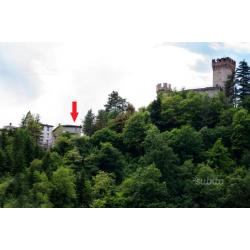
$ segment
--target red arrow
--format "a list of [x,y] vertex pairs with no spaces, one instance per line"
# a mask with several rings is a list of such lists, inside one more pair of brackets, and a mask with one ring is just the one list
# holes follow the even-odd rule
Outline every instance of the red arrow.
[[72,112],[70,113],[72,117],[74,122],[75,122],[76,119],[78,115],[77,108],[77,103],[78,102],[74,101],[72,103]]

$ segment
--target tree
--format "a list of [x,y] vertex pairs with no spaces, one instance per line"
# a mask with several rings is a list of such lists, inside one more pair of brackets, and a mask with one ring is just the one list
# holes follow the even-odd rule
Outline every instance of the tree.
[[214,128],[210,128],[204,127],[198,132],[201,134],[204,147],[204,150],[208,150],[212,148],[215,143],[218,139],[221,139],[222,142],[225,147],[229,149],[232,145],[231,142],[232,130],[231,126],[217,126]]
[[127,113],[132,114],[135,112],[135,107],[130,103],[128,103],[126,110]]
[[240,162],[241,165],[247,167],[245,168],[250,169],[250,150],[245,150],[243,153],[242,158]]
[[76,137],[72,138],[72,141],[74,145],[78,150],[81,156],[83,156],[87,155],[90,151],[91,149],[91,145],[89,137],[85,136],[80,136],[82,137]]
[[91,108],[87,113],[83,122],[83,130],[84,134],[90,136],[94,133],[95,129],[95,116],[92,111]]
[[226,192],[223,198],[224,202],[223,207],[228,207],[233,208],[231,207],[242,208],[249,208],[250,206],[250,172],[242,168],[236,168],[233,173],[225,178],[225,190]]
[[168,188],[169,189],[175,189],[176,175],[176,170],[177,158],[173,151],[169,146],[163,136],[156,127],[152,126],[147,132],[147,135],[143,144],[144,146],[145,155],[144,156],[144,160],[146,165],[155,164],[156,167],[160,170],[162,174],[162,178],[166,181]]
[[[217,123],[219,119],[221,113],[224,108],[228,105],[226,101],[225,95],[223,93],[219,93],[215,96],[211,98],[206,94],[202,94],[191,91],[188,91],[188,93],[182,94],[183,92],[176,93],[166,96],[161,96],[159,100],[154,101],[152,105],[148,108],[151,110],[151,118],[154,123],[159,127],[161,131],[170,130],[174,128],[178,128],[184,125],[189,125],[193,127],[198,130],[205,126],[210,127],[214,127]],[[161,100],[161,106],[159,105]]]
[[197,172],[197,166],[193,164],[192,160],[186,160],[182,165],[178,166],[176,166],[176,174],[175,176],[176,180],[176,184],[175,182],[176,188],[175,193],[172,199],[173,205],[174,203],[176,207],[193,207],[194,205],[192,194],[191,190],[192,190],[193,185],[193,181]]
[[224,94],[220,93],[213,97],[210,97],[206,94],[202,94],[191,92],[187,94],[186,98],[180,101],[180,103],[176,109],[177,111],[178,118],[177,120],[179,124],[184,125],[190,125],[198,130],[205,126],[210,127],[214,127],[218,122],[220,115],[226,104],[226,100]]
[[244,107],[247,111],[248,109],[249,114],[250,112],[250,94],[248,97],[247,95],[244,99],[243,101],[242,99],[242,107]]
[[189,126],[183,126],[179,129],[174,129],[170,132],[164,132],[164,135],[170,147],[172,147],[174,151],[179,157],[181,163],[182,163],[186,160],[191,159],[195,162],[199,162],[202,160],[203,152],[203,144],[201,135],[199,132],[195,131],[195,129]]
[[83,162],[81,161],[83,161],[81,156],[79,152],[75,147],[74,149],[70,150],[66,153],[65,154],[63,160],[65,166],[68,166],[74,169],[79,171],[81,167]]
[[61,156],[56,152],[52,152],[48,151],[46,153],[42,159],[42,168],[50,179],[51,177],[53,172],[57,169],[63,164],[63,160]]
[[192,181],[192,185],[189,185],[186,190],[186,192],[190,193],[192,198],[192,205],[190,206],[197,207],[221,207],[222,203],[221,198],[223,194],[223,187],[224,181],[221,177],[216,174],[215,170],[205,164],[200,164],[197,166],[198,170],[198,171],[195,177]]
[[105,107],[106,112],[111,112],[115,114],[116,115],[121,112],[125,112],[128,106],[128,104],[126,100],[119,96],[119,93],[117,91],[113,91],[109,96],[108,99],[107,104],[104,105]]
[[24,171],[25,167],[29,166],[29,162],[35,158],[34,151],[34,146],[29,134],[26,129],[20,128],[15,131],[15,132],[13,140],[12,150],[13,167],[12,172],[15,173],[19,172],[19,173]]
[[113,147],[111,143],[105,142],[107,143],[101,143],[101,148],[91,155],[89,157],[85,158],[85,165],[86,169],[92,169],[93,172],[96,172],[98,170],[102,170],[106,172],[113,173],[114,173],[116,177],[116,181],[119,182],[121,181],[123,174],[124,162],[124,158],[120,151],[117,148]]
[[149,108],[150,112],[150,116],[152,123],[156,125],[159,129],[162,129],[161,118],[161,100],[159,96],[158,95],[157,99],[152,102]]
[[50,200],[51,200],[55,207],[74,207],[74,204],[76,199],[76,195],[75,184],[76,180],[72,169],[61,166],[57,170],[53,172],[52,177],[52,189],[51,196]]
[[53,205],[50,200],[50,196],[52,188],[52,184],[49,182],[48,178],[44,172],[40,171],[40,170],[42,163],[37,160],[32,162],[29,175],[30,175],[30,179],[32,179],[32,183],[29,190],[29,196],[28,194],[29,199],[30,207],[45,207],[43,208],[53,207]]
[[22,128],[26,128],[28,130],[32,137],[35,144],[38,145],[42,131],[42,127],[40,123],[40,119],[39,115],[32,115],[29,110],[26,116],[22,121],[21,124]]
[[60,135],[56,140],[54,148],[56,152],[57,152],[61,155],[63,155],[68,151],[72,149],[73,149],[73,144],[71,139],[71,135],[67,133]]
[[125,126],[126,122],[131,116],[134,112],[130,111],[126,111],[126,112],[118,114],[117,116],[108,123],[108,127],[113,130],[114,130],[119,133],[121,133]]
[[121,146],[121,142],[122,138],[121,137],[118,133],[108,128],[104,128],[100,130],[99,130],[90,138],[90,142],[95,146],[100,146],[100,144],[106,142],[110,142],[110,143],[118,148]]
[[95,131],[105,128],[107,124],[108,120],[108,112],[105,112],[107,111],[100,109],[102,110],[99,110],[97,115],[96,118],[95,127]]
[[149,120],[149,116],[148,112],[140,112],[136,113],[128,119],[125,125],[123,132],[123,141],[124,143],[132,154],[137,155],[142,153],[143,151],[143,146],[142,144],[146,136],[146,132],[149,127],[148,128]]
[[92,184],[91,191],[92,201],[90,205],[92,207],[99,207],[97,208],[104,207],[112,207],[114,206],[115,192],[116,192],[115,181],[113,175],[105,172],[103,171],[99,171],[97,175],[93,177],[92,182],[93,180],[93,186]]
[[1,178],[0,183],[0,207],[5,207],[6,201],[7,201],[9,197],[8,193],[10,192],[9,188],[12,182],[13,182],[13,178],[11,177],[4,177],[6,178]]
[[215,143],[213,147],[208,151],[208,165],[214,168],[216,168],[226,171],[224,172],[228,172],[230,171],[233,164],[233,162],[231,158],[227,148],[225,147],[224,146],[221,139],[218,139]]
[[1,149],[0,150],[0,176],[4,175],[9,169],[7,163],[6,155],[4,151]]
[[245,60],[244,60],[240,62],[235,74],[235,83],[237,87],[238,91],[239,104],[242,106],[242,103],[243,105],[245,99],[250,95],[250,68]]
[[167,191],[166,183],[161,181],[161,174],[160,170],[156,168],[154,164],[144,167],[140,167],[129,177],[124,180],[120,186],[117,195],[117,202],[123,207],[163,207],[167,206],[168,198],[168,189]]
[[[99,111],[95,123],[91,109],[88,114],[92,130],[94,125],[95,132],[89,130],[89,136],[72,137],[68,132],[58,136],[53,148],[43,151],[37,144],[39,119],[28,113],[23,122],[23,126],[15,129],[0,129],[0,207],[7,207],[250,207],[249,199],[250,185],[250,119],[249,109],[250,105],[250,96],[246,96],[236,107],[230,104],[224,93],[220,93],[213,97],[189,91],[182,91],[159,95],[156,100],[147,107],[142,107],[136,112],[130,104],[125,110],[114,108],[116,103],[110,100],[110,109]],[[232,89],[228,88],[229,96]]]
[[176,95],[166,96],[162,96],[161,103],[161,116],[162,131],[166,130],[170,130],[170,129],[179,127],[181,123],[180,116],[181,115],[180,108],[181,108],[180,104],[183,99],[184,98],[177,94]]
[[76,176],[76,194],[77,196],[76,207],[89,207],[91,202],[91,186],[90,181],[91,180],[87,179],[86,170],[83,168],[75,172]]
[[240,109],[234,114],[233,118],[232,131],[231,139],[232,141],[232,150],[237,159],[239,159],[244,151],[250,149],[250,143],[249,145],[250,137],[250,114],[244,109]]
[[0,148],[5,149],[6,145],[7,147],[8,142],[8,138],[10,137],[8,132],[4,129],[3,128],[0,132]]

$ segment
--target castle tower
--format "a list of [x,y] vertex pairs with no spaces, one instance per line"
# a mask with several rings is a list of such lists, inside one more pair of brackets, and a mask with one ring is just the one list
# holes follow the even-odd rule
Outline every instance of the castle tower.
[[224,57],[226,58],[213,59],[212,61],[213,75],[213,87],[220,87],[224,89],[225,83],[228,79],[228,78],[235,70],[236,62],[232,59],[228,57]]
[[171,84],[165,83],[161,84],[163,83],[160,83],[156,85],[156,90],[157,94],[161,93],[162,92],[168,93],[172,92]]

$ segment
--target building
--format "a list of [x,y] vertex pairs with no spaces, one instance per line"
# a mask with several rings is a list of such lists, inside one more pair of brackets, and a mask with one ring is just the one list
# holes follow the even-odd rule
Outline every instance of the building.
[[53,127],[52,125],[44,124],[40,124],[42,128],[41,134],[40,138],[39,143],[42,147],[47,148],[47,149],[52,147],[53,143],[53,135],[52,130],[53,132]]
[[44,148],[48,149],[52,147],[53,143],[53,135],[52,130],[53,132],[53,126],[48,124],[44,124],[39,122],[39,116],[34,117],[31,113],[30,110],[26,115],[22,122],[22,126],[27,127],[30,121],[34,120],[34,121],[39,123],[41,127],[41,134],[39,140],[39,144]]
[[212,61],[213,75],[213,87],[219,87],[223,89],[224,89],[225,85],[225,83],[228,79],[229,76],[235,71],[236,63],[234,60],[228,57],[224,58],[218,59],[217,60],[213,59]]
[[[212,61],[213,77],[213,86],[203,88],[189,89],[183,90],[186,91],[192,91],[200,93],[205,93],[209,96],[211,97],[215,95],[220,91],[224,91],[225,87],[225,84],[228,79],[233,73],[235,71],[236,63],[234,60],[228,57],[224,57],[226,58],[213,59]],[[164,84],[159,83],[161,84],[157,84],[156,89],[157,94],[162,93],[168,93],[172,92],[171,85],[172,84],[162,83]]]
[[165,83],[161,84],[160,82],[158,85],[157,83],[156,89],[157,93],[164,92],[172,92],[171,84]]
[[18,127],[13,126],[12,123],[8,123],[10,124],[5,126],[2,128],[4,130],[11,131],[16,129]]
[[82,126],[72,125],[62,125],[60,124],[52,131],[53,135],[53,140],[55,141],[58,137],[64,133],[68,133],[74,136],[80,136],[82,131]]

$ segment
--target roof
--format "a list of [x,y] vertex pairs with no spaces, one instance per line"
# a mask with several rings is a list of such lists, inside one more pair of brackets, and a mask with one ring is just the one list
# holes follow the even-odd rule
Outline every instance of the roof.
[[82,126],[76,125],[64,125],[60,124],[55,128],[54,127],[53,132],[59,128],[59,127],[66,128],[82,128]]
[[51,127],[55,127],[52,125],[40,123],[41,126]]
[[8,130],[17,129],[18,127],[10,125],[6,125],[8,126],[2,126],[4,127],[0,129],[2,130]]
[[82,126],[78,125],[60,125],[63,127],[71,127],[82,128]]

